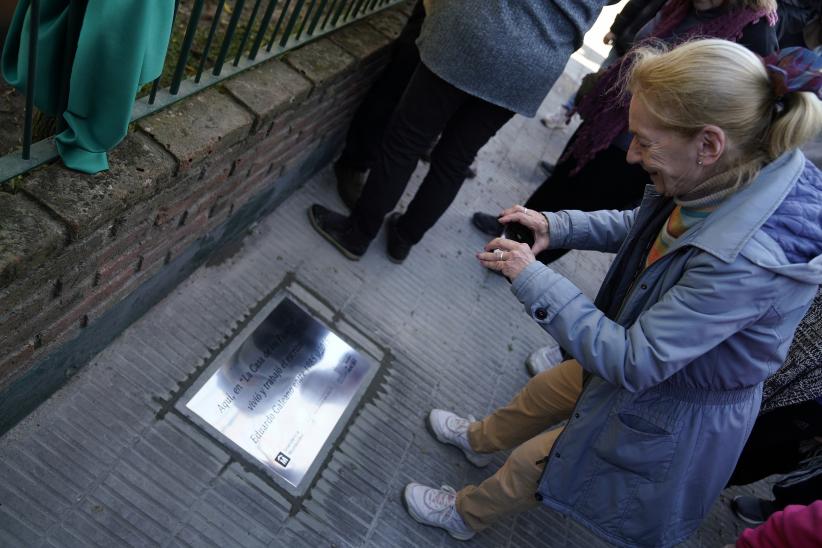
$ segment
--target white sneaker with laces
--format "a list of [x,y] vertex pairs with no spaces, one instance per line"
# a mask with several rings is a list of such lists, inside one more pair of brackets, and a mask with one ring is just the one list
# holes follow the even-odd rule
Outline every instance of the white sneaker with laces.
[[568,125],[568,112],[564,107],[560,107],[560,109],[551,114],[545,116],[540,120],[543,126],[550,129],[558,129],[563,128]]
[[470,540],[476,533],[463,520],[455,508],[456,492],[452,487],[444,485],[439,489],[428,487],[412,481],[404,489],[404,503],[409,514],[419,523],[444,529],[454,538],[460,540]]
[[533,376],[556,366],[564,360],[558,343],[554,342],[553,344],[539,348],[531,353],[525,361],[526,368],[529,374]]
[[429,426],[436,439],[442,443],[454,445],[462,450],[467,460],[477,467],[485,467],[492,461],[493,456],[489,454],[480,454],[472,449],[469,442],[467,432],[469,424],[477,420],[472,416],[463,418],[451,412],[434,408],[429,414],[428,421]]

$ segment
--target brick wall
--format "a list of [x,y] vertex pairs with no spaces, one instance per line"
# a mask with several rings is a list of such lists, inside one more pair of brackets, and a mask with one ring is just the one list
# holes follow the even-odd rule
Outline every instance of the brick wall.
[[399,34],[410,8],[404,4],[377,14],[248,71],[139,121],[121,144],[109,154],[110,170],[91,176],[74,172],[55,164],[30,173],[16,187],[16,192],[0,192],[0,432],[5,431],[63,384],[68,377],[218,249],[241,237],[247,227],[280,203],[295,188],[331,160],[338,149],[353,111],[386,61],[391,41]]

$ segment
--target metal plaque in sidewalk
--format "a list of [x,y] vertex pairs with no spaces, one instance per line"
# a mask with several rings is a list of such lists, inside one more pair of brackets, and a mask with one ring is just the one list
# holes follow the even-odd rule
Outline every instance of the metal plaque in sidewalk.
[[376,371],[377,366],[289,299],[284,297],[273,308],[269,307],[261,321],[254,322],[221,353],[200,381],[193,386],[177,405],[178,409],[197,422],[202,421],[222,439],[237,446],[262,464],[273,478],[291,494],[301,495]]

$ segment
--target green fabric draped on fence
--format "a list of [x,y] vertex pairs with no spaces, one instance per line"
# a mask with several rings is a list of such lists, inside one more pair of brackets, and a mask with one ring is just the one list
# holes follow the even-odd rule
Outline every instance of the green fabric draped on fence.
[[[161,75],[174,15],[174,0],[88,0],[77,42],[68,46],[76,48],[71,73],[67,109],[62,115],[68,127],[55,137],[57,147],[66,167],[92,174],[109,168],[106,153],[126,135],[136,94],[140,86],[157,78]],[[56,116],[60,114],[59,80],[66,55],[66,37],[71,0],[41,0],[35,76],[34,103],[43,112]],[[20,0],[10,27],[0,64],[4,78],[17,89],[25,90],[28,80],[29,37],[31,25],[30,0]]]

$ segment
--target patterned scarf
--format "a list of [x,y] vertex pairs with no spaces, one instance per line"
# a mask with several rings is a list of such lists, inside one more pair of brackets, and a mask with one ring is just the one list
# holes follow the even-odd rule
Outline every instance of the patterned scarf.
[[645,264],[645,269],[666,254],[677,239],[687,231],[701,222],[712,212],[719,207],[726,198],[745,187],[752,181],[764,162],[763,158],[757,157],[752,160],[737,165],[713,175],[691,188],[687,194],[674,199],[676,206],[663,226],[648,253]]
[[660,231],[646,258],[645,268],[647,268],[665,254],[677,239],[689,229],[702,221],[713,211],[717,208],[719,204],[698,208],[687,208],[680,205],[676,206],[665,224]]
[[[577,164],[571,174],[575,174],[601,151],[609,147],[618,136],[627,131],[630,96],[621,92],[620,78],[630,70],[634,60],[630,52],[618,62],[605,69],[590,92],[583,97],[576,110],[584,121],[578,128],[573,142],[560,161],[574,160]],[[766,16],[771,24],[775,24],[775,13],[764,10],[733,9],[708,21],[701,22],[673,39],[671,35],[684,20],[692,8],[692,0],[669,0],[661,9],[659,22],[650,35],[639,46],[662,39],[671,44],[678,44],[697,37],[711,37],[737,42],[745,28]]]

